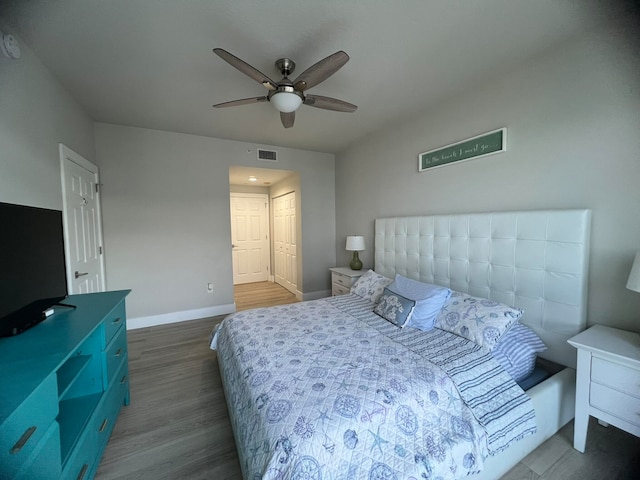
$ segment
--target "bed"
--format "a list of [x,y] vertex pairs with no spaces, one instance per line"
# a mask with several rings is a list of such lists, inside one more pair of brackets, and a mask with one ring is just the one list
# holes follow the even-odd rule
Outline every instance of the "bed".
[[[212,334],[211,347],[216,350],[241,467],[245,479],[403,479],[498,478],[573,418],[575,397],[575,353],[565,340],[585,328],[590,226],[590,210],[552,210],[385,218],[375,221],[375,271],[368,277],[393,279],[397,276],[453,291],[437,318],[436,328],[426,331],[408,326],[400,329],[381,312],[380,288],[355,289],[348,295],[236,313],[225,318]],[[544,342],[548,349],[540,354],[540,362],[554,373],[524,392],[492,356],[490,344],[462,330],[456,335],[445,324],[445,311],[462,298],[488,299],[487,305],[499,305],[501,315],[522,310],[520,318],[498,324],[506,333],[515,322],[529,326]],[[488,331],[477,314],[476,322]]]

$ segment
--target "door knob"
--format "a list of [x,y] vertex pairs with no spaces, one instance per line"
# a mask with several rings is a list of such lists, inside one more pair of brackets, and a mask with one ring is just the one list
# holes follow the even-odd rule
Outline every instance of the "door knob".
[[74,275],[76,279],[82,276],[88,275],[88,272],[85,272],[81,273],[77,271],[76,270]]

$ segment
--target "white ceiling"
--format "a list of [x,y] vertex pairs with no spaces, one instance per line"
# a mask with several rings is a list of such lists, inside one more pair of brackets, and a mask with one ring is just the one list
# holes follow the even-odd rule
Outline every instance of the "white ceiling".
[[[268,187],[281,181],[295,172],[284,170],[237,166],[231,166],[229,169],[229,185],[242,185],[256,187]],[[254,181],[249,180],[250,176],[257,179]]]
[[[611,2],[584,0],[111,0],[2,0],[0,7],[0,21],[20,36],[95,121],[334,153],[390,125],[419,114],[439,102],[503,72],[603,20],[603,12],[589,5],[604,3],[610,16]],[[303,105],[298,111],[294,128],[283,129],[276,109],[265,103],[222,109],[212,109],[212,104],[266,94],[266,89],[229,65],[211,51],[216,46],[227,50],[277,81],[281,77],[273,65],[276,59],[289,56],[298,66],[292,78],[319,60],[341,49],[352,57],[340,71],[306,93],[330,96],[359,105],[355,113],[331,112]]]

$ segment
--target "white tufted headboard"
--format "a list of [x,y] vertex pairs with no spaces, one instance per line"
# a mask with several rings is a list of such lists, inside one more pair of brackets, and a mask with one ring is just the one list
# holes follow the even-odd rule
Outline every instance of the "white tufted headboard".
[[586,312],[591,210],[555,210],[400,217],[377,219],[375,223],[375,271],[392,279],[396,273],[424,282],[446,286],[452,289],[521,308],[525,312],[520,321],[535,330],[549,348],[541,357],[575,368],[576,352],[565,340],[586,328]]

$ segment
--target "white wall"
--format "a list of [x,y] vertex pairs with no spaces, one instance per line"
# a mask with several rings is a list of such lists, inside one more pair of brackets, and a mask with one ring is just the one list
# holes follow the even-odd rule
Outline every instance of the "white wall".
[[[97,160],[101,171],[107,278],[108,289],[132,288],[132,293],[127,299],[129,316],[142,322],[175,321],[194,315],[219,314],[233,306],[233,297],[229,203],[229,165],[266,167],[256,159],[256,145],[227,140],[97,123],[95,127]],[[335,218],[334,155],[277,147],[267,147],[278,151],[278,161],[272,168],[294,170],[300,174],[301,214],[306,220],[301,227],[304,253],[300,288],[306,293],[325,290],[328,283],[327,269],[335,264]],[[214,286],[213,294],[206,293],[206,286],[210,281]]]
[[[63,143],[92,162],[94,157],[93,123],[83,110],[61,86],[22,40],[16,35],[19,40],[22,54],[20,59],[12,60],[0,54],[0,201],[62,210],[62,200],[58,143]],[[0,24],[0,29],[6,33],[15,33]]]
[[[640,294],[626,290],[625,285],[635,252],[640,246],[640,64],[637,47],[621,29],[592,33],[530,60],[517,70],[499,73],[495,80],[481,85],[419,117],[391,127],[385,132],[370,137],[336,156],[336,251],[339,264],[347,265],[350,255],[343,250],[346,234],[365,234],[368,247],[361,257],[365,265],[373,265],[374,218],[385,216],[559,208],[589,208],[593,210],[588,312],[588,322],[608,324],[640,332]],[[508,128],[508,152],[420,172],[417,168],[417,154],[464,139],[501,127]]]

